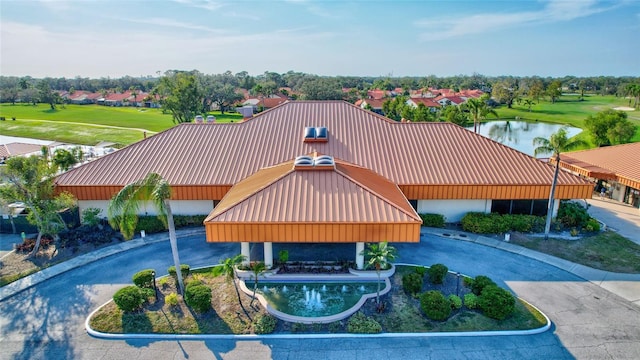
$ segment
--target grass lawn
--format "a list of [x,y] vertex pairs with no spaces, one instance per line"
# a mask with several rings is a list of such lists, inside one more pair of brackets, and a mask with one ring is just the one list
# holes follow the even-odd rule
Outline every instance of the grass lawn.
[[510,238],[512,243],[574,262],[594,268],[619,273],[640,273],[640,245],[637,244],[611,231],[606,231],[595,235],[576,240],[553,239],[545,240],[541,238],[535,238],[520,236]]
[[[154,109],[127,107],[111,107],[95,105],[74,105],[58,106],[56,110],[51,110],[48,104],[39,104],[35,106],[27,104],[0,104],[0,116],[6,117],[6,121],[0,123],[0,131],[3,135],[34,138],[46,140],[51,140],[86,145],[94,145],[100,141],[109,141],[123,145],[127,145],[142,139],[144,130],[149,135],[168,129],[175,125],[170,114],[163,114],[160,109]],[[216,118],[216,122],[224,123],[242,121],[241,115],[236,113],[229,113],[211,112]],[[16,121],[9,120],[15,116]]]
[[[534,104],[529,111],[527,106],[515,103],[512,109],[502,106],[496,110],[501,119],[514,119],[516,116],[523,120],[534,121],[542,121],[546,122],[571,125],[582,129],[584,121],[589,115],[593,115],[601,111],[618,107],[624,107],[628,106],[628,99],[613,96],[585,95],[584,100],[580,102],[578,94],[565,94],[558,99],[555,103],[545,100],[541,100],[539,104]],[[635,111],[627,112],[629,120],[637,126],[636,132],[631,142],[640,142],[640,111]],[[577,137],[590,142],[589,135],[584,132]],[[490,116],[488,120],[492,120]]]
[[[163,278],[158,281],[161,292],[156,301],[152,299],[142,310],[134,313],[124,313],[111,302],[99,310],[89,321],[94,330],[110,333],[161,333],[184,334],[245,334],[254,333],[254,324],[241,310],[232,284],[224,281],[223,277],[213,277],[210,272],[203,270],[194,276],[212,288],[212,309],[202,314],[194,313],[180,300],[176,306],[167,305],[164,299],[170,293],[175,291],[175,285],[172,278]],[[524,302],[517,301],[515,313],[503,321],[494,320],[486,317],[479,311],[464,308],[452,311],[452,316],[446,321],[431,321],[424,316],[419,308],[419,300],[404,293],[402,286],[402,274],[413,271],[413,267],[398,266],[396,275],[392,277],[392,291],[381,298],[388,303],[387,310],[381,314],[376,313],[373,299],[369,300],[360,311],[381,323],[383,332],[418,332],[534,329],[545,325],[546,321],[544,316]],[[307,324],[293,323],[277,320],[275,333],[346,333],[348,319],[328,324]],[[262,316],[266,316],[266,312],[257,301],[250,307],[250,296],[242,293],[243,304],[253,320]],[[432,289],[434,285],[425,280],[424,289]],[[450,274],[451,281],[457,281],[456,275]]]

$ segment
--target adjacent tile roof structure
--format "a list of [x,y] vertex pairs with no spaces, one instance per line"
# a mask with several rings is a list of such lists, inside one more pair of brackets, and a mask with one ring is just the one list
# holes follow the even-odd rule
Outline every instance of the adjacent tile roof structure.
[[594,178],[615,180],[640,190],[640,142],[634,143],[566,153],[561,153],[561,166],[577,172],[585,176]]
[[15,143],[4,144],[0,145],[0,157],[4,158],[5,157],[24,155],[41,151],[42,145],[31,144],[14,142]]
[[[57,185],[84,186],[123,186],[144,177],[150,170],[159,173],[173,185],[233,185],[262,169],[288,161],[301,154],[316,152],[331,155],[348,163],[369,169],[399,185],[443,184],[458,185],[550,185],[553,174],[552,167],[532,157],[450,123],[399,123],[341,101],[296,101],[288,102],[241,123],[223,124],[182,124],[67,172],[57,178]],[[306,126],[323,126],[328,129],[329,141],[312,143],[303,141],[303,132]],[[561,172],[558,184],[584,184],[583,179]]]

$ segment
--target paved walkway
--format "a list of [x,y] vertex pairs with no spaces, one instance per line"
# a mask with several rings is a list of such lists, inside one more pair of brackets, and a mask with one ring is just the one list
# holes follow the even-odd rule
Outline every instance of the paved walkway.
[[[387,359],[406,358],[437,359],[441,358],[480,359],[510,358],[533,359],[545,358],[554,359],[640,359],[640,324],[639,289],[621,284],[637,285],[640,276],[615,274],[588,269],[494,239],[462,233],[447,231],[447,237],[441,229],[426,228],[420,244],[397,244],[402,262],[429,265],[440,261],[454,270],[473,276],[486,274],[537,306],[555,322],[552,330],[542,334],[526,336],[488,337],[458,339],[450,337],[424,339],[414,338],[288,339],[261,339],[201,341],[151,341],[147,340],[109,341],[91,338],[84,332],[83,321],[92,310],[109,299],[117,289],[130,281],[131,275],[142,268],[166,269],[171,262],[170,249],[166,234],[155,235],[122,244],[123,248],[115,252],[107,248],[44,270],[38,280],[35,275],[17,282],[0,296],[0,359],[25,359],[73,358],[90,359],[196,359],[207,358],[230,359],[302,359],[317,358],[319,350],[326,359]],[[238,244],[209,244],[203,241],[203,230],[180,232],[179,246],[182,261],[195,267],[209,265],[239,252]],[[318,252],[318,248],[304,244],[290,252],[292,258]]]
[[600,199],[597,195],[593,199],[586,200],[590,206],[588,210],[589,214],[607,225],[607,227],[617,232],[621,235],[639,244],[640,244],[640,209],[633,207],[629,205],[608,199]]

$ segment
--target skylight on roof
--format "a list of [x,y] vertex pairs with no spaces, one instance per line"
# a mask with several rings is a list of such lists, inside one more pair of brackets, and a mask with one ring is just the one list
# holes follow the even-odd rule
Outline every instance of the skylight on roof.
[[304,142],[328,142],[328,131],[326,127],[305,127],[304,132]]
[[328,155],[322,155],[314,157],[307,155],[295,157],[294,164],[294,168],[297,170],[331,170],[335,169],[335,162],[333,157]]

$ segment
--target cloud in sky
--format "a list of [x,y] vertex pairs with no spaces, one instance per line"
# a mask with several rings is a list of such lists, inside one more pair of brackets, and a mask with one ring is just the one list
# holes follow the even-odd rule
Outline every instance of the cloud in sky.
[[568,21],[606,11],[611,8],[598,6],[598,2],[594,0],[554,0],[546,3],[542,9],[537,11],[525,11],[510,13],[486,13],[437,19],[426,19],[417,21],[413,24],[424,31],[420,36],[420,40],[429,41],[442,40],[470,35],[486,33],[526,25],[544,23]]
[[207,0],[173,0],[177,3],[203,9],[210,11],[214,11],[226,5],[225,4],[217,1]]

